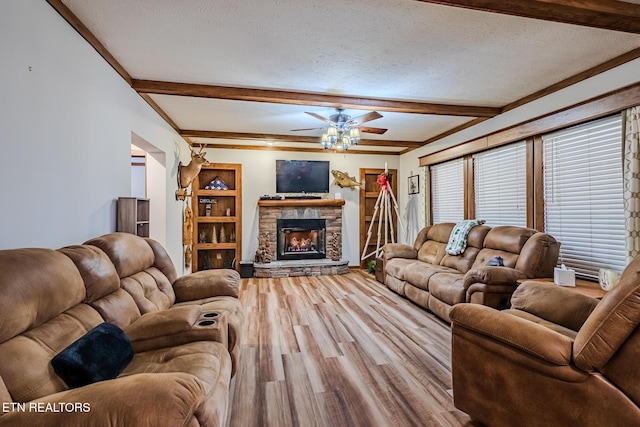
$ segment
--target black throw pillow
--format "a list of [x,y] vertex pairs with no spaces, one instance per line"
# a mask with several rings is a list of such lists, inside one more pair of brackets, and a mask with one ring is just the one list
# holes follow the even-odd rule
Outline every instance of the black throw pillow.
[[499,256],[495,256],[487,261],[486,266],[504,266],[503,259],[503,258]]
[[122,372],[133,358],[133,348],[129,339],[119,327],[110,323],[102,323],[71,344],[52,359],[51,364],[57,375],[72,389],[96,382],[115,378]]

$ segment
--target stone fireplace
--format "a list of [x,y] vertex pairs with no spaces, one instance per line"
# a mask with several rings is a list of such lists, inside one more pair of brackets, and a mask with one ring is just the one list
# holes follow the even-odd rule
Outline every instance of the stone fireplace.
[[306,275],[341,274],[348,272],[348,260],[342,260],[342,247],[337,248],[339,261],[332,261],[327,254],[329,245],[334,234],[341,240],[342,230],[342,207],[346,201],[339,199],[285,199],[281,200],[258,200],[259,216],[258,232],[262,236],[267,236],[273,252],[273,262],[253,265],[255,277],[284,277]]
[[322,259],[326,258],[326,219],[277,219],[277,252],[276,259],[284,260]]

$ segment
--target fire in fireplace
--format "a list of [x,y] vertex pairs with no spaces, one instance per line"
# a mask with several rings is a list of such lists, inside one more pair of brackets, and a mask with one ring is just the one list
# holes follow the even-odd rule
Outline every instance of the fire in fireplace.
[[321,259],[326,258],[326,219],[277,219],[277,259],[282,260]]

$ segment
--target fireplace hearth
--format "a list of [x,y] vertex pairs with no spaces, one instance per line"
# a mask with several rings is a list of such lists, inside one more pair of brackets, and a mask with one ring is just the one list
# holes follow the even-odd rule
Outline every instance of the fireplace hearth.
[[291,260],[322,259],[326,258],[326,219],[277,219],[277,260]]

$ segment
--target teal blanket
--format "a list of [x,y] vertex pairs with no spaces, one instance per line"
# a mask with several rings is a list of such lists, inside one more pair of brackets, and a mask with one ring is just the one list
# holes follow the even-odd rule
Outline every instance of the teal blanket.
[[467,246],[467,238],[468,234],[474,226],[484,224],[485,220],[467,220],[459,222],[455,225],[452,231],[446,248],[446,252],[451,255],[459,255],[463,253]]

